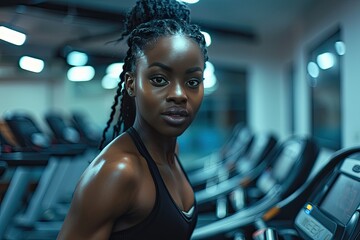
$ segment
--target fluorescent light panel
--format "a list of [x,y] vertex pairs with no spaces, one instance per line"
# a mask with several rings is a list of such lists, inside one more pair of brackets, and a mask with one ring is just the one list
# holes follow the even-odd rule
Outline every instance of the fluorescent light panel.
[[22,56],[19,61],[19,65],[22,69],[33,72],[38,73],[42,71],[44,67],[44,61],[40,59],[35,58],[27,56]]
[[111,75],[116,78],[120,78],[119,77],[123,70],[123,67],[124,63],[115,63],[111,64],[107,67],[106,72],[107,74]]
[[26,39],[26,35],[22,33],[6,27],[4,26],[0,26],[0,39],[15,45],[19,45],[17,46],[23,45]]
[[90,81],[95,75],[95,69],[91,66],[79,66],[77,67],[73,67],[68,70],[67,75],[67,76],[70,81],[78,81],[76,82],[83,81]]
[[199,0],[178,0],[178,1],[187,3],[192,4],[199,2]]
[[104,89],[113,89],[117,87],[119,82],[119,78],[117,77],[115,77],[109,74],[105,75],[102,79],[101,84]]
[[317,56],[317,63],[320,68],[324,70],[328,69],[334,66],[336,60],[334,54],[329,52],[325,52]]
[[337,41],[335,44],[335,48],[337,53],[341,56],[345,54],[346,52],[346,47],[344,42],[342,41]]
[[314,62],[309,62],[307,66],[307,70],[310,76],[314,78],[317,78],[318,77],[320,72],[319,69],[318,65]]
[[85,53],[77,51],[71,51],[67,56],[67,62],[69,65],[76,66],[83,66],[87,64],[88,60],[88,55]]
[[218,87],[217,78],[215,74],[215,70],[214,66],[211,62],[207,61],[206,63],[206,67],[204,73],[204,83],[203,81],[204,87],[204,93],[205,95],[209,95],[215,91],[216,91]]
[[202,31],[201,32],[204,36],[206,44],[207,47],[211,45],[212,40],[210,34],[206,32]]

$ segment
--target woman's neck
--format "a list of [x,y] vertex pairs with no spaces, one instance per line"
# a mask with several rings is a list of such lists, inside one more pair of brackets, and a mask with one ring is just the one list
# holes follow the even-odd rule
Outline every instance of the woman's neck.
[[176,143],[177,137],[171,137],[165,136],[161,134],[154,129],[147,127],[135,123],[133,127],[135,128],[144,144],[154,160],[158,165],[173,165],[174,163],[176,151],[177,151],[176,147]]

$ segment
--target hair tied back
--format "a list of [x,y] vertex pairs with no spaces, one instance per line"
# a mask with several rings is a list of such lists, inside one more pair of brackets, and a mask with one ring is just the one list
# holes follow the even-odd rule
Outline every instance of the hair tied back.
[[127,15],[125,22],[124,31],[122,35],[121,39],[128,35],[141,24],[149,22],[153,20],[171,19],[179,22],[183,22],[190,23],[190,11],[186,5],[176,0],[138,0],[135,5]]

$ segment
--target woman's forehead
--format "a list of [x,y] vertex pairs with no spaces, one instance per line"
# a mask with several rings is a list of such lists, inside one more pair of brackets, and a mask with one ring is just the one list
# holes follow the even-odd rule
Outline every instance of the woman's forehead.
[[152,59],[170,59],[177,60],[173,57],[180,58],[204,59],[201,49],[197,42],[190,38],[184,35],[174,35],[172,36],[168,36],[160,37],[147,48],[143,52],[139,59],[150,61]]
[[187,35],[180,34],[176,34],[174,35],[170,35],[160,36],[153,39],[151,39],[142,47],[144,48],[139,50],[146,54],[146,52],[155,50],[162,47],[172,47],[175,49],[188,48],[190,43],[191,44],[197,46],[200,50],[200,47],[198,43]]

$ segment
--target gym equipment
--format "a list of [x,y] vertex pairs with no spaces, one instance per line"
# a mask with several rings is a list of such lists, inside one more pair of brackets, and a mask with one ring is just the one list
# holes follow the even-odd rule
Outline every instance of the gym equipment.
[[[317,144],[309,137],[292,136],[286,140],[274,150],[269,167],[258,176],[252,184],[245,181],[241,183],[243,187],[239,187],[243,194],[241,194],[239,200],[233,198],[232,205],[236,211],[230,215],[225,217],[219,220],[211,220],[211,223],[197,226],[193,234],[193,239],[207,239],[211,237],[226,234],[238,226],[242,226],[242,222],[252,222],[277,203],[286,198],[301,186],[308,178],[319,152]],[[236,210],[237,202],[244,202],[245,198],[245,204],[240,204],[240,208]],[[204,202],[208,198],[204,196]],[[208,196],[212,199],[215,197]],[[220,202],[224,205],[224,201]],[[226,209],[224,206],[222,209]]]
[[[67,177],[63,179],[60,189],[62,189],[61,197],[58,198],[58,201],[66,205],[69,205],[72,198],[73,192],[79,179],[81,175],[89,164],[90,161],[95,157],[99,150],[90,145],[89,146],[87,141],[83,141],[78,130],[73,127],[71,119],[66,114],[59,111],[52,110],[45,113],[45,121],[49,127],[51,131],[52,138],[52,142],[56,144],[69,144],[73,146],[77,146],[80,148],[85,148],[85,151],[80,157],[77,161],[67,161],[67,167],[63,167],[64,170]],[[55,208],[64,215],[67,211],[67,207],[65,208],[55,202],[54,199],[49,200],[47,204],[46,203],[47,208]],[[57,196],[54,194],[49,194],[49,196]],[[58,195],[60,194],[58,191]]]
[[53,135],[53,142],[60,144],[80,144],[80,133],[69,123],[65,119],[67,118],[62,113],[54,111],[48,111],[45,115],[45,120],[51,130],[51,131]]
[[0,153],[0,162],[2,161],[6,163],[9,168],[15,168],[15,169],[8,188],[5,194],[1,203],[0,214],[0,239],[4,239],[5,232],[8,226],[12,221],[15,214],[21,209],[23,197],[24,197],[30,180],[33,176],[33,172],[39,168],[43,168],[47,166],[50,155],[42,153],[34,152],[14,152],[10,153]]
[[[49,137],[42,131],[28,113],[24,112],[7,112],[4,117],[5,121],[22,150],[23,151],[29,151],[46,154],[51,156],[42,174],[37,187],[26,207],[23,211],[15,217],[13,223],[8,227],[6,237],[8,239],[41,239],[44,237],[56,236],[61,227],[63,214],[59,219],[55,216],[48,217],[48,211],[52,214],[57,212],[48,208],[50,202],[46,200],[51,196],[51,202],[56,202],[61,192],[61,184],[66,174],[66,170],[72,160],[78,159],[76,157],[84,153],[85,149],[84,145],[62,144],[52,144]],[[41,220],[57,219],[58,221],[43,221]]]
[[72,126],[76,129],[77,129],[80,134],[81,142],[86,144],[94,148],[98,148],[98,146],[102,137],[102,133],[98,127],[92,122],[90,121],[88,116],[83,112],[79,111],[72,111],[71,116],[72,122]]
[[230,166],[226,166],[218,169],[218,176],[211,178],[207,181],[207,186],[204,190],[196,191],[195,193],[200,212],[204,212],[215,211],[216,209],[213,203],[213,201],[239,187],[239,183],[243,181],[250,182],[262,173],[269,164],[271,159],[270,155],[276,146],[277,142],[276,137],[271,134],[264,133],[253,137],[252,144],[247,152],[237,160],[237,162]]
[[6,169],[7,169],[7,163],[4,161],[0,161],[0,177],[4,174]]
[[257,222],[261,225],[263,229],[270,228],[275,229],[280,239],[299,240],[297,239],[332,240],[353,240],[360,239],[360,146],[338,150],[334,153],[327,164],[309,181],[290,196],[277,204],[260,218]]
[[238,155],[230,161],[228,160],[222,163],[215,165],[210,168],[212,172],[208,170],[200,172],[199,171],[190,178],[190,181],[195,191],[198,191],[207,187],[221,182],[227,179],[235,176],[239,177],[241,175],[250,171],[263,161],[271,151],[276,145],[277,141],[276,137],[271,134],[264,133],[253,136],[251,144],[246,151],[239,155]]
[[247,152],[252,143],[253,139],[253,135],[248,127],[240,123],[235,126],[229,139],[222,148],[196,161],[202,163],[201,167],[194,169],[187,169],[187,175],[192,185],[196,190],[196,188],[201,189],[209,179],[218,176],[219,168],[223,168],[225,166],[233,164]]
[[[7,163],[4,161],[0,161],[0,177],[4,174],[7,168]],[[1,134],[0,132],[0,156],[2,152],[2,147],[4,139],[3,138]]]

